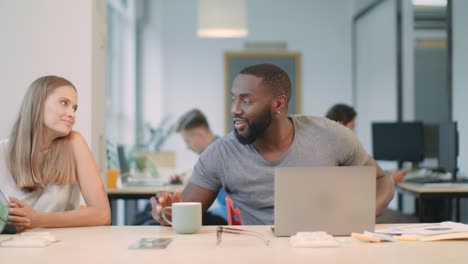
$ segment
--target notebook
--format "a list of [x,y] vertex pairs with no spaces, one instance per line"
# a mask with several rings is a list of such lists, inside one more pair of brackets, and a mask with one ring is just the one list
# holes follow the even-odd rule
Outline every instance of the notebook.
[[298,232],[305,232],[324,231],[332,235],[349,235],[353,232],[373,231],[375,222],[376,176],[376,168],[369,166],[357,166],[353,167],[277,167],[275,171],[274,200],[275,204],[273,233],[277,236],[289,236],[294,235]]

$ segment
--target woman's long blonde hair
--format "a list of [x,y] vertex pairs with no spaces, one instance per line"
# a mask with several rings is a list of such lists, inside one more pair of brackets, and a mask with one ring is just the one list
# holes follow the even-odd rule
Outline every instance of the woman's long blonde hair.
[[29,192],[43,189],[47,184],[51,183],[60,185],[76,183],[76,169],[75,160],[69,136],[58,138],[53,141],[47,151],[41,154],[41,149],[43,137],[43,123],[44,105],[47,98],[55,89],[64,86],[69,86],[76,90],[73,84],[69,81],[61,77],[53,76],[45,76],[37,79],[30,86],[23,99],[19,114],[13,127],[9,140],[9,147],[6,161],[11,174],[17,185],[21,190]]

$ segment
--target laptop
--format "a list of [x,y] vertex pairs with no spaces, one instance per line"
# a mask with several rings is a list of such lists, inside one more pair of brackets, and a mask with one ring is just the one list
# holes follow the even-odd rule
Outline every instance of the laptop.
[[118,145],[117,148],[118,160],[119,162],[121,183],[122,187],[138,187],[159,186],[163,186],[168,184],[168,182],[158,177],[149,176],[144,174],[131,173],[127,163],[127,159],[124,147],[123,145]]
[[120,170],[121,174],[125,174],[129,172],[129,169],[127,164],[127,160],[124,148],[124,146],[119,144],[117,147],[118,158]]
[[274,213],[274,224],[273,231],[276,236],[290,236],[300,232],[324,231],[332,235],[349,235],[353,232],[373,231],[375,222],[376,176],[376,169],[371,166],[356,166],[352,167],[276,167],[275,172],[274,199],[275,208]]

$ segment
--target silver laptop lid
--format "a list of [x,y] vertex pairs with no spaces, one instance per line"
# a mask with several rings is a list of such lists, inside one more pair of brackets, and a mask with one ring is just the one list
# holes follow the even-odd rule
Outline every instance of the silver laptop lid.
[[376,168],[369,166],[349,167],[279,167],[275,169],[275,189],[274,232],[276,236],[290,236],[300,232],[325,231],[332,235],[349,235],[353,232],[373,231],[375,222],[376,176]]

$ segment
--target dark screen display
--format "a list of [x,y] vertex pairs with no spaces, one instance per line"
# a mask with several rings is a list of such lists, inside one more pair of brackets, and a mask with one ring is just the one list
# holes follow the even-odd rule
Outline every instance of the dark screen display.
[[424,158],[424,153],[425,149],[424,144],[424,130],[422,122],[396,122],[392,123],[372,123],[373,156],[377,160],[403,161],[414,162],[421,162]]
[[439,124],[439,146],[438,157],[439,167],[444,170],[448,172],[456,173],[457,167],[458,146],[458,142],[457,123],[455,122],[448,122]]

